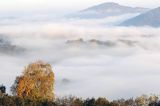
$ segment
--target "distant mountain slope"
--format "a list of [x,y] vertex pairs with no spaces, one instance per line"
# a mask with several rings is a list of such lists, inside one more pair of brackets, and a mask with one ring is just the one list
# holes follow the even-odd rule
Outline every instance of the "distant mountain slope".
[[124,23],[119,24],[122,26],[147,26],[160,27],[160,7],[155,9],[154,9],[140,15],[135,17],[123,22]]
[[117,16],[126,14],[141,13],[148,11],[150,9],[145,8],[135,7],[136,8],[125,6],[123,6],[113,2],[108,2],[106,3],[105,3],[91,7],[86,9],[74,14],[73,14],[68,17],[84,18],[102,18],[112,16]]

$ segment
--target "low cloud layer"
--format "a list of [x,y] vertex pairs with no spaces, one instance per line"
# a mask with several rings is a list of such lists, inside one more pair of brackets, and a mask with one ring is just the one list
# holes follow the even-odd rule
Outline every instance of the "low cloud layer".
[[[7,36],[11,39],[12,44],[25,48],[25,53],[20,55],[14,55],[2,54],[0,55],[1,67],[1,72],[0,83],[7,85],[9,93],[9,88],[14,81],[15,77],[20,74],[24,68],[24,66],[31,62],[38,60],[43,60],[52,64],[56,79],[55,92],[57,96],[73,95],[83,97],[93,97],[104,96],[110,99],[115,99],[123,97],[125,98],[137,96],[143,94],[147,94],[154,93],[159,94],[159,85],[157,84],[160,79],[160,65],[159,67],[160,59],[160,44],[159,42],[160,38],[159,34],[160,32],[160,28],[144,27],[111,27],[95,25],[90,24],[86,25],[84,23],[80,25],[78,21],[72,22],[74,21],[67,22],[65,21],[55,22],[42,22],[22,23],[10,25],[4,25],[0,26],[0,34]],[[113,46],[101,45],[99,44],[109,41],[116,45]],[[74,41],[74,43],[67,44],[67,41]],[[77,42],[78,39],[83,39],[83,42]],[[93,41],[95,42],[88,42]]]

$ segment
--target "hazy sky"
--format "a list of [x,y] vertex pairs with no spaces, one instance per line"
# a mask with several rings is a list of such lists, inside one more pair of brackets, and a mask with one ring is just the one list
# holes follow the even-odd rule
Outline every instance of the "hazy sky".
[[81,10],[81,9],[86,8],[93,5],[99,4],[105,2],[114,2],[119,3],[125,5],[134,6],[138,6],[152,8],[160,6],[160,0],[0,0],[0,11],[6,12],[17,11],[42,11],[49,10],[55,12],[62,11],[60,12],[65,12]]

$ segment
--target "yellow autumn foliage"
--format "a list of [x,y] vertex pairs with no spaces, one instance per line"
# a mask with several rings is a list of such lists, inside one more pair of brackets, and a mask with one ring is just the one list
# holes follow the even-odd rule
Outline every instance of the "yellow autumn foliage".
[[54,74],[52,70],[51,65],[43,62],[41,61],[37,61],[39,62],[32,63],[27,66],[23,72],[23,75],[19,77],[18,78],[17,83],[15,88],[17,96],[23,98],[27,98],[35,100],[39,99],[52,100],[54,99],[54,85],[53,87],[54,81]]

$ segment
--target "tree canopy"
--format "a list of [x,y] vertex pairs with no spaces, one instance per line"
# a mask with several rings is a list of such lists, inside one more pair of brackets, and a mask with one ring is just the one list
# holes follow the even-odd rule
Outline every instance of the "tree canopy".
[[11,90],[14,95],[19,97],[22,98],[27,98],[35,100],[39,99],[48,100],[53,100],[54,98],[54,85],[53,87],[54,81],[54,74],[53,72],[50,64],[42,62],[43,61],[37,61],[37,62],[29,64],[30,65],[26,66],[24,70],[22,75],[17,77],[14,84],[13,83],[12,90]]

